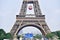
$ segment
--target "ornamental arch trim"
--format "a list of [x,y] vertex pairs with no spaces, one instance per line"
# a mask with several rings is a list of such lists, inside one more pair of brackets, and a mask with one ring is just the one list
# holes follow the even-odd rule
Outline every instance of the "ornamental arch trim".
[[35,24],[25,24],[21,26],[18,30],[16,34],[16,36],[19,32],[21,30],[26,27],[31,26],[36,28],[40,30],[43,35],[46,35],[46,33],[43,27],[39,25]]

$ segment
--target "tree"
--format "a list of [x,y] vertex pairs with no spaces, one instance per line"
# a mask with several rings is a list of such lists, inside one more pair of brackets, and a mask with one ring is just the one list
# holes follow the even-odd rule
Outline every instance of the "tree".
[[43,36],[38,34],[34,36],[34,38],[41,39],[42,37]]
[[51,32],[54,34],[58,36],[59,38],[57,39],[60,39],[60,31],[55,31],[57,32]]
[[2,29],[0,29],[0,40],[3,40],[5,38],[5,34],[6,34],[4,30]]
[[5,39],[9,39],[13,37],[12,36],[10,33],[6,33],[5,35]]
[[13,38],[11,37],[13,36],[9,33],[6,33],[3,29],[0,29],[0,40],[7,39]]
[[50,39],[48,38],[52,39],[54,39],[52,38],[56,35],[52,33],[48,33],[46,36],[46,38]]
[[56,34],[59,38],[60,40],[60,31],[56,31]]

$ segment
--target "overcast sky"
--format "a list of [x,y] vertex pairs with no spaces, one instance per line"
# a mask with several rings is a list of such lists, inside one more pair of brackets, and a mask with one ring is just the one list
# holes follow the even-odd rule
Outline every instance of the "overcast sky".
[[[0,0],[0,30],[2,28],[3,29],[7,32],[11,32],[10,31],[14,24],[16,20],[16,15],[19,14],[21,6],[23,0]],[[41,9],[43,15],[44,13],[46,20],[46,21],[51,31],[55,31],[60,30],[60,0],[39,0],[40,9]]]

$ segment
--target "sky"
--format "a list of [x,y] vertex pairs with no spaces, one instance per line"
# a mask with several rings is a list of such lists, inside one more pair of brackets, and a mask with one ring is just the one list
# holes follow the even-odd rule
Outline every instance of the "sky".
[[[22,3],[23,0],[0,0],[0,29],[4,29],[6,32],[10,32],[10,31],[12,28],[16,20],[16,14],[17,16],[20,12],[21,7]],[[44,14],[46,19],[45,19],[47,24],[49,27],[51,31],[55,31],[60,30],[60,0],[38,0],[39,2],[40,7],[42,14]]]

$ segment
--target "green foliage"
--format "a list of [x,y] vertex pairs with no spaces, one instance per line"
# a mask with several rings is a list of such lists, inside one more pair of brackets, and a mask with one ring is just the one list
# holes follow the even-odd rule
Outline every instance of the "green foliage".
[[46,38],[50,39],[49,38],[53,39],[53,36],[56,36],[52,33],[50,33],[46,35]]
[[2,29],[0,29],[0,40],[3,40],[5,38],[5,34],[6,34],[4,30]]
[[3,29],[0,29],[0,40],[6,39],[10,39],[12,37],[10,33],[6,33]]
[[56,35],[60,38],[60,31],[56,31]]
[[13,37],[12,36],[10,33],[6,33],[5,35],[5,39],[9,39]]
[[43,36],[38,34],[33,37],[36,38],[41,39],[42,37]]
[[57,39],[60,39],[60,31],[55,31],[57,32],[51,32],[54,34],[58,36],[59,38]]
[[2,33],[5,34],[7,33],[2,29],[0,29],[0,36]]

